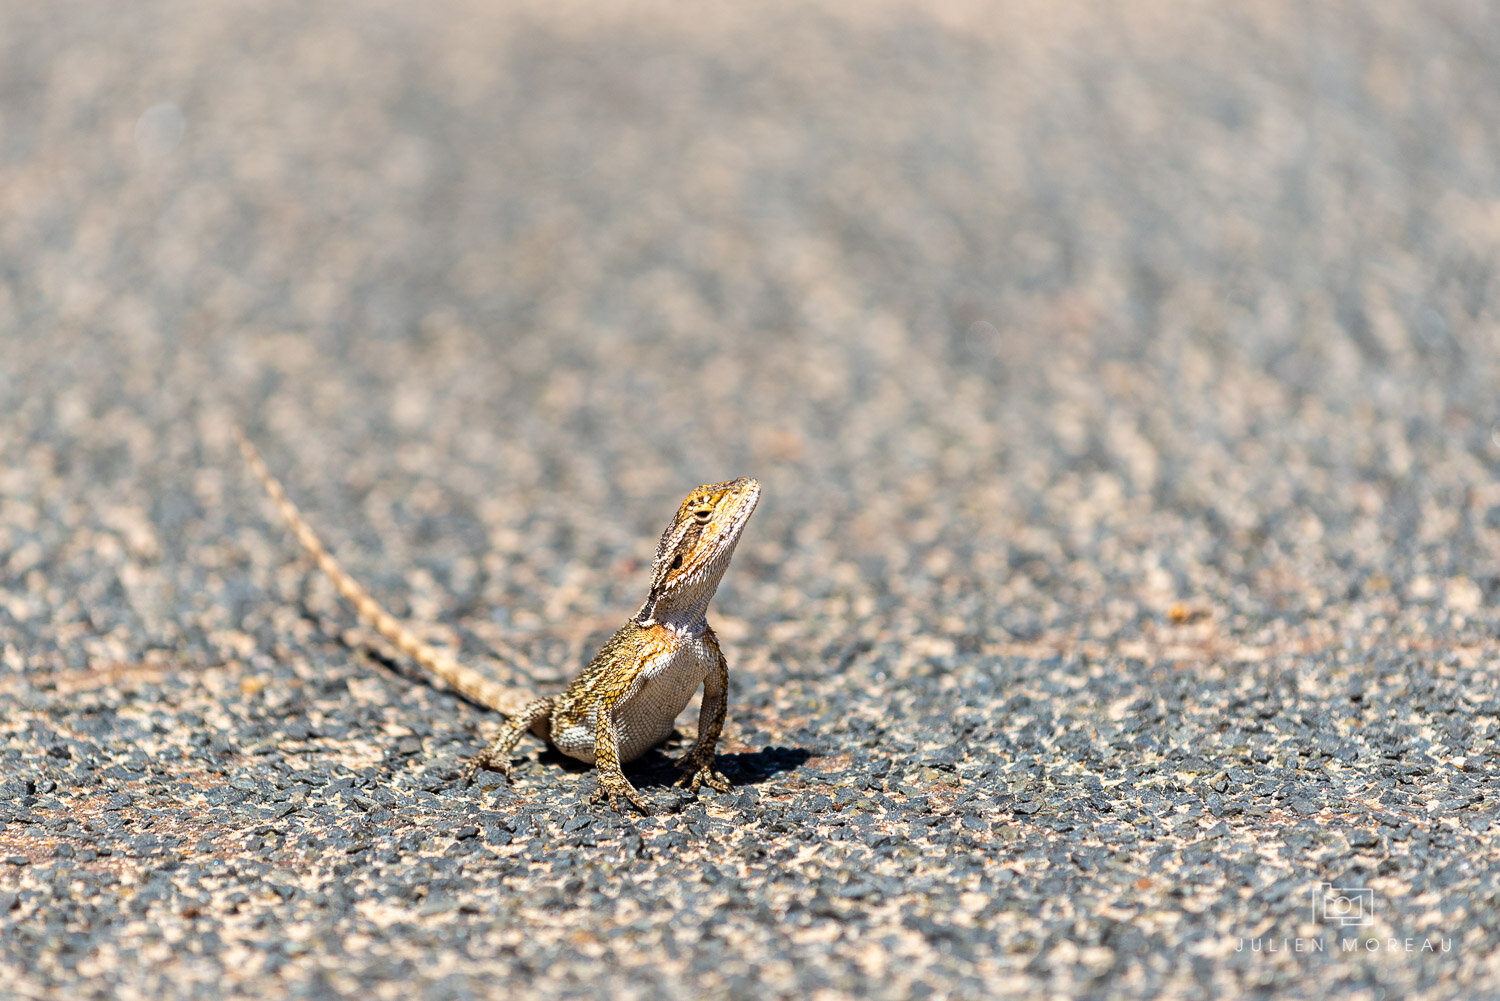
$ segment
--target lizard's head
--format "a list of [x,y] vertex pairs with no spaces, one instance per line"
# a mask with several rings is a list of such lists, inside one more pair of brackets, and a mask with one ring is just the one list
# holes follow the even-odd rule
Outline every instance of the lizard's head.
[[701,486],[689,493],[660,539],[653,564],[650,596],[636,617],[639,622],[665,621],[687,625],[702,616],[729,563],[736,544],[760,497],[760,485],[755,479],[744,477],[730,481]]

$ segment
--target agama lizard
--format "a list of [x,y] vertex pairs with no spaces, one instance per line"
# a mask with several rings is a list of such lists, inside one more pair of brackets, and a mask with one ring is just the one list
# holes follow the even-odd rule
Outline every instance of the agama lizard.
[[365,622],[403,653],[467,699],[506,715],[509,720],[489,746],[465,764],[463,778],[470,782],[482,767],[510,777],[512,749],[528,730],[564,754],[595,765],[599,784],[590,802],[606,797],[612,809],[620,811],[622,798],[647,816],[653,811],[624,775],[621,766],[663,741],[701,682],[704,688],[697,739],[680,763],[686,772],[676,784],[726,791],[731,783],[715,768],[715,749],[726,715],[727,663],[705,615],[760,494],[760,484],[750,477],[700,486],[689,493],[660,539],[652,566],[648,596],[636,614],[603,645],[586,669],[559,694],[522,702],[513,691],[422,642],[342,569],[298,510],[243,432],[234,428],[241,452],[303,547]]

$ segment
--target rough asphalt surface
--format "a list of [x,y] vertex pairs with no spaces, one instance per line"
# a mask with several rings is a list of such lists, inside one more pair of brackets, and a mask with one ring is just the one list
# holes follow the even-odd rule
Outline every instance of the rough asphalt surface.
[[[0,55],[0,995],[19,998],[1382,997],[1500,996],[1500,693],[1500,58],[1500,13],[1478,0],[1347,4],[451,3],[5,4]],[[724,794],[684,795],[665,753],[628,772],[664,814],[647,820],[586,805],[594,776],[528,740],[513,785],[453,781],[499,720],[426,683],[370,636],[306,564],[232,447],[239,420],[350,570],[428,637],[496,675],[555,690],[639,604],[653,543],[686,489],[705,481],[755,474],[766,491],[711,614],[732,664]]]

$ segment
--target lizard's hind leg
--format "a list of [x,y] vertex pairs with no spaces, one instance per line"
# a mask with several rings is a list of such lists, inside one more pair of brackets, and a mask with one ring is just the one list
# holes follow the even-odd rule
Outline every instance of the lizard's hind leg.
[[508,719],[505,725],[490,744],[466,763],[460,776],[466,785],[472,782],[481,768],[499,772],[509,780],[511,775],[511,754],[516,744],[538,721],[549,720],[556,700],[555,696],[534,700]]

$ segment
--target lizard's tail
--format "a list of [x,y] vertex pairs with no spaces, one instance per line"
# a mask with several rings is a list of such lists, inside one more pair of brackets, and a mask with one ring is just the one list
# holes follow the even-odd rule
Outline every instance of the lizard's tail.
[[241,429],[236,425],[233,430],[242,454],[300,543],[338,590],[354,607],[360,618],[403,653],[464,697],[482,706],[512,717],[528,702],[529,698],[459,663],[415,636],[403,623],[388,612],[340,566],[302,515]]

